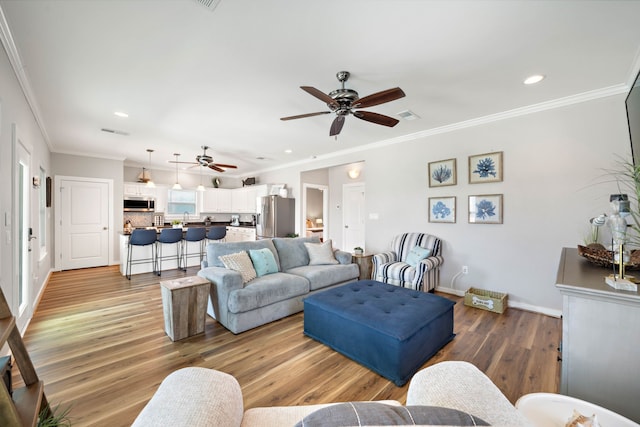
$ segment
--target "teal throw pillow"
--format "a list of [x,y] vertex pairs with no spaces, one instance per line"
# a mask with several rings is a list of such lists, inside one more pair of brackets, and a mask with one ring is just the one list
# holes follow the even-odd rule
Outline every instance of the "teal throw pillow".
[[427,258],[430,254],[430,250],[419,246],[415,246],[409,253],[406,259],[406,263],[413,267],[416,267],[420,261]]
[[258,277],[264,276],[264,275],[278,272],[278,267],[273,254],[268,248],[265,248],[257,250],[250,250],[249,255],[253,264],[255,270]]

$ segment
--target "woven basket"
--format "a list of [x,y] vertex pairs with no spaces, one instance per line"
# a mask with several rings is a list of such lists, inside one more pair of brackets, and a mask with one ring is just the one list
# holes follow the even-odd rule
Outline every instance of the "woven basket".
[[[612,268],[613,266],[613,259],[612,252],[604,248],[597,248],[578,245],[578,254],[590,262],[601,267]],[[630,254],[630,259],[625,265],[625,270],[633,270],[640,269],[640,250],[633,250]]]
[[464,305],[489,311],[502,314],[507,308],[508,297],[507,293],[503,293],[480,289],[478,289],[471,287],[465,292],[464,301]]

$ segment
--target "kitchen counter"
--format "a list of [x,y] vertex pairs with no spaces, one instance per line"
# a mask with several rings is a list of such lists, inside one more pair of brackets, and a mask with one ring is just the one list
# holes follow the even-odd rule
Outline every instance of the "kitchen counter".
[[[231,226],[228,222],[220,223],[214,223],[206,227],[203,222],[193,222],[188,224],[182,229],[185,230],[192,226],[194,228],[199,227],[204,227],[208,232],[211,227],[216,226],[221,226],[237,228],[244,228],[255,229],[256,227],[250,223],[243,223],[241,222],[239,226]],[[139,228],[148,229],[155,229],[159,231],[166,228],[174,228],[171,224],[167,223],[163,226],[134,227],[134,229],[141,229]],[[129,235],[132,233],[124,230],[119,233],[125,235]]]

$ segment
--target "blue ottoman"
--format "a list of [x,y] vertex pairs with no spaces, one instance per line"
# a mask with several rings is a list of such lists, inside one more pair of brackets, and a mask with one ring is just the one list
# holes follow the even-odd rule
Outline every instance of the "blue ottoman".
[[404,385],[422,365],[455,336],[453,332],[453,310],[454,302],[440,296],[386,284],[371,280],[365,280],[351,283],[309,296],[304,301],[304,334],[326,345],[387,378],[399,386]]

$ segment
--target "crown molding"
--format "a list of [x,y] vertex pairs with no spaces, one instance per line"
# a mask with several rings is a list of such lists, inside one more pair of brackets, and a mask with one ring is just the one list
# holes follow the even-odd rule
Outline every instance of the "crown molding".
[[29,79],[24,71],[24,67],[13,38],[2,7],[0,5],[0,39],[4,47],[8,57],[17,79],[22,89],[24,95],[37,123],[41,133],[50,151],[54,151],[41,115],[39,107],[30,85]]

